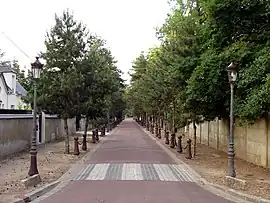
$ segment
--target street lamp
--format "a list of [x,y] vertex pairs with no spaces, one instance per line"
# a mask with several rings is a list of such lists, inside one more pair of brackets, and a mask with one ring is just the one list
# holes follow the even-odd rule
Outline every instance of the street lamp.
[[234,96],[234,88],[237,77],[237,67],[235,63],[233,62],[232,61],[228,67],[227,66],[228,77],[230,85],[231,94],[230,107],[230,133],[229,137],[228,156],[228,173],[227,171],[228,176],[233,177],[235,177],[236,176],[234,160],[235,156],[234,147],[234,111],[233,106],[234,100],[233,102]]
[[30,155],[31,155],[30,168],[28,174],[31,176],[38,174],[37,163],[37,150],[36,146],[37,128],[37,124],[36,120],[37,112],[36,98],[37,96],[37,88],[36,83],[37,85],[37,79],[41,78],[40,77],[41,70],[43,69],[43,64],[40,63],[39,58],[40,57],[36,57],[36,61],[33,63],[31,63],[32,72],[33,76],[34,96],[34,102],[33,100],[34,105],[33,121],[33,131],[31,144]]

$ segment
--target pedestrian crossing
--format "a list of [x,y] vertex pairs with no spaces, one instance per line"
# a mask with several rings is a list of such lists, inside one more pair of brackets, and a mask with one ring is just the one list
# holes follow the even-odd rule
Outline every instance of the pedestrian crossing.
[[167,181],[180,181],[193,182],[195,181],[191,175],[186,171],[183,165],[171,164],[150,164],[128,163],[121,164],[109,163],[103,163],[101,164],[90,164],[82,168],[80,172],[74,177],[73,176],[73,180],[132,180]]

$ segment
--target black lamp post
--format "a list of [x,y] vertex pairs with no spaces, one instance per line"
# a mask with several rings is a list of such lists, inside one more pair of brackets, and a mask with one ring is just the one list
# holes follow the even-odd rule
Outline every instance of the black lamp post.
[[36,123],[37,109],[36,101],[37,93],[37,86],[36,88],[37,81],[40,77],[41,70],[43,69],[43,64],[40,63],[39,58],[40,57],[36,57],[36,61],[33,63],[31,63],[32,72],[33,76],[34,94],[34,102],[33,100],[34,105],[32,106],[34,106],[33,125],[33,131],[31,145],[30,153],[31,157],[30,166],[28,174],[31,176],[38,174],[37,163],[37,150],[36,146],[37,128],[37,121]]
[[234,88],[237,77],[237,67],[235,63],[234,62],[230,62],[232,63],[227,67],[228,77],[230,85],[231,94],[230,107],[230,133],[229,137],[228,156],[228,168],[227,175],[231,177],[235,177],[236,176],[234,160],[235,159],[234,142],[234,111],[233,107],[234,101]]

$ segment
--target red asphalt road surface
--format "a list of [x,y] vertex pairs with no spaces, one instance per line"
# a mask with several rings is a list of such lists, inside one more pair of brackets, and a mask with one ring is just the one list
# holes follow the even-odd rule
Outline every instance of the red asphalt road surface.
[[[74,180],[69,182],[69,184],[56,193],[40,202],[43,203],[127,203],[232,203],[232,202],[221,197],[217,196],[202,188],[193,182],[181,181],[142,180]],[[118,127],[114,134],[109,137],[93,155],[89,161],[88,159],[88,164],[112,163],[115,164],[131,163],[150,164],[175,164],[173,160],[147,135],[143,132],[133,120],[124,120]]]

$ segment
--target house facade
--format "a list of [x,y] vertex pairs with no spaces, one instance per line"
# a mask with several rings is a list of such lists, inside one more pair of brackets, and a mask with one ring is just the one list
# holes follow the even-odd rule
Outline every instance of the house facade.
[[1,66],[0,67],[0,108],[3,109],[16,109],[23,108],[27,105],[21,100],[22,96],[25,96],[27,92],[17,80],[16,76],[16,72],[8,65],[3,65]]

